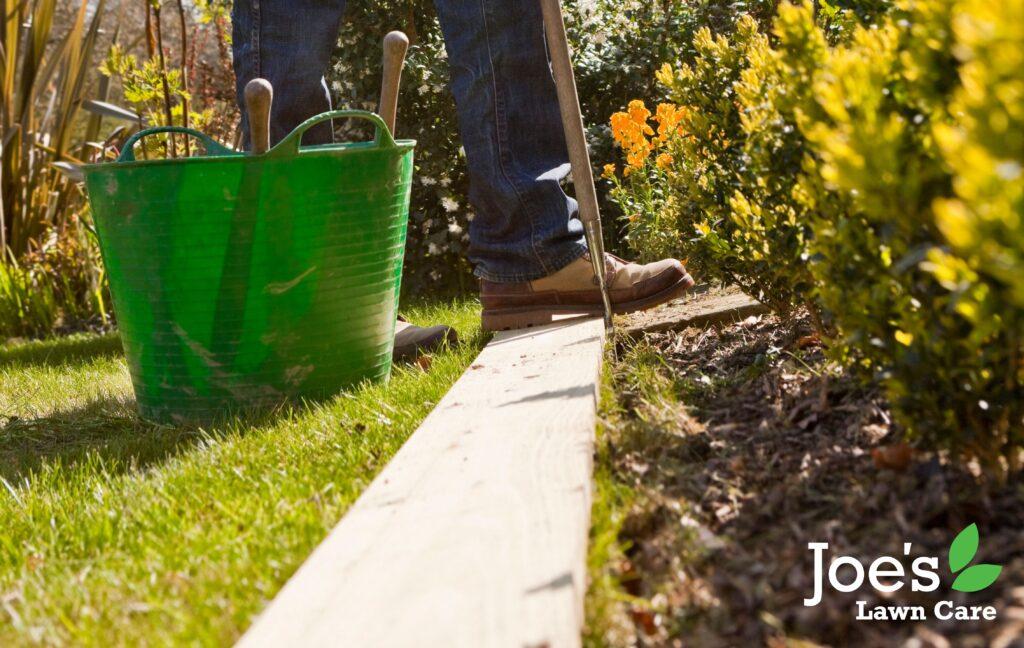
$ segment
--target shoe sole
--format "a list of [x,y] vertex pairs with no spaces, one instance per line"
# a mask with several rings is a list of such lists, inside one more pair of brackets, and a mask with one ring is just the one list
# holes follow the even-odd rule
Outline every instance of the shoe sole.
[[447,330],[431,338],[421,340],[419,344],[411,343],[393,347],[392,361],[397,364],[414,362],[422,355],[435,352],[444,347],[452,347],[458,344],[458,335],[454,329],[448,328]]
[[[575,305],[532,307],[522,307],[483,311],[481,315],[481,325],[483,330],[487,332],[526,328],[548,324],[559,318],[590,316],[599,316],[604,314],[603,304],[585,306]],[[633,301],[612,304],[613,314],[626,314],[654,307],[680,297],[694,286],[694,281],[689,274],[685,274],[678,282],[658,292]]]

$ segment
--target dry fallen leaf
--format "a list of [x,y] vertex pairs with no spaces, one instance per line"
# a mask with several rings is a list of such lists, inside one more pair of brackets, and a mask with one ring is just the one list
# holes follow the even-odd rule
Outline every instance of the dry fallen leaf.
[[906,470],[912,459],[913,453],[913,449],[905,443],[902,442],[894,444],[874,448],[871,453],[876,467],[882,469],[888,469],[898,471]]
[[634,607],[630,611],[630,615],[635,623],[648,635],[654,635],[658,630],[656,616],[652,611]]
[[817,333],[803,336],[798,339],[796,344],[797,348],[802,349],[814,346],[822,346],[822,342],[820,337]]

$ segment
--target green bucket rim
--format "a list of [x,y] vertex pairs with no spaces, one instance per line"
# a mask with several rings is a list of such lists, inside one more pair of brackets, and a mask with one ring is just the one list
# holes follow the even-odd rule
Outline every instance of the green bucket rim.
[[[81,167],[88,173],[130,167],[228,162],[268,161],[322,155],[334,156],[355,154],[371,150],[390,151],[403,154],[415,149],[417,141],[413,139],[395,140],[381,117],[373,112],[359,110],[336,110],[322,113],[304,121],[266,153],[260,154],[233,150],[217,142],[200,131],[176,126],[163,126],[146,129],[135,134],[126,141],[117,160],[87,164]],[[368,120],[375,125],[375,138],[371,141],[334,143],[300,146],[302,135],[310,128],[324,121],[343,118],[354,118]],[[185,158],[170,158],[139,160],[134,157],[133,148],[136,143],[147,136],[160,133],[178,133],[197,138],[204,145],[204,155]]]

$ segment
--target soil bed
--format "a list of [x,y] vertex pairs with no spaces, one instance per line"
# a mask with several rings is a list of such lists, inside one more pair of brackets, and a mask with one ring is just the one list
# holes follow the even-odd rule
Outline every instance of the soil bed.
[[[828,363],[804,316],[784,322],[774,315],[761,315],[722,327],[651,334],[630,350],[621,350],[603,404],[605,424],[599,444],[595,538],[613,528],[617,540],[592,573],[588,641],[593,645],[737,646],[742,645],[1000,646],[1024,645],[1018,637],[1024,632],[1024,484],[1019,478],[1003,485],[984,483],[968,468],[900,445],[879,389],[863,385]],[[828,542],[825,565],[838,556],[854,556],[867,568],[878,556],[894,556],[908,573],[905,587],[891,594],[877,593],[867,581],[854,593],[838,593],[826,585],[822,603],[808,608],[802,601],[812,595],[815,568],[809,542]],[[981,543],[973,562],[1003,565],[1003,571],[993,586],[974,594],[955,593],[947,560],[949,544],[970,523],[978,523]],[[922,605],[927,621],[856,621],[858,600],[872,606]],[[955,604],[995,606],[998,616],[992,621],[942,621],[935,618],[935,604],[945,599]],[[920,556],[938,557],[939,588],[931,592],[911,592],[911,564]],[[850,582],[854,572],[847,566],[840,579]]]

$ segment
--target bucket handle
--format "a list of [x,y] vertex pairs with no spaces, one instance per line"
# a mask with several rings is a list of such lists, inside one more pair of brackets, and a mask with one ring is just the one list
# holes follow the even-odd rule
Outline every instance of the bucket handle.
[[376,146],[382,148],[396,148],[396,143],[382,118],[378,115],[369,111],[348,109],[324,112],[301,123],[289,134],[270,150],[265,155],[279,157],[293,156],[298,154],[303,134],[310,128],[325,121],[344,118],[353,118],[366,120],[372,122],[375,126],[375,136],[373,141]]
[[218,143],[207,135],[192,129],[176,126],[159,126],[137,132],[126,141],[116,162],[130,162],[135,161],[133,146],[141,139],[150,135],[162,133],[180,133],[197,138],[202,142],[206,155],[236,155],[236,152]]

